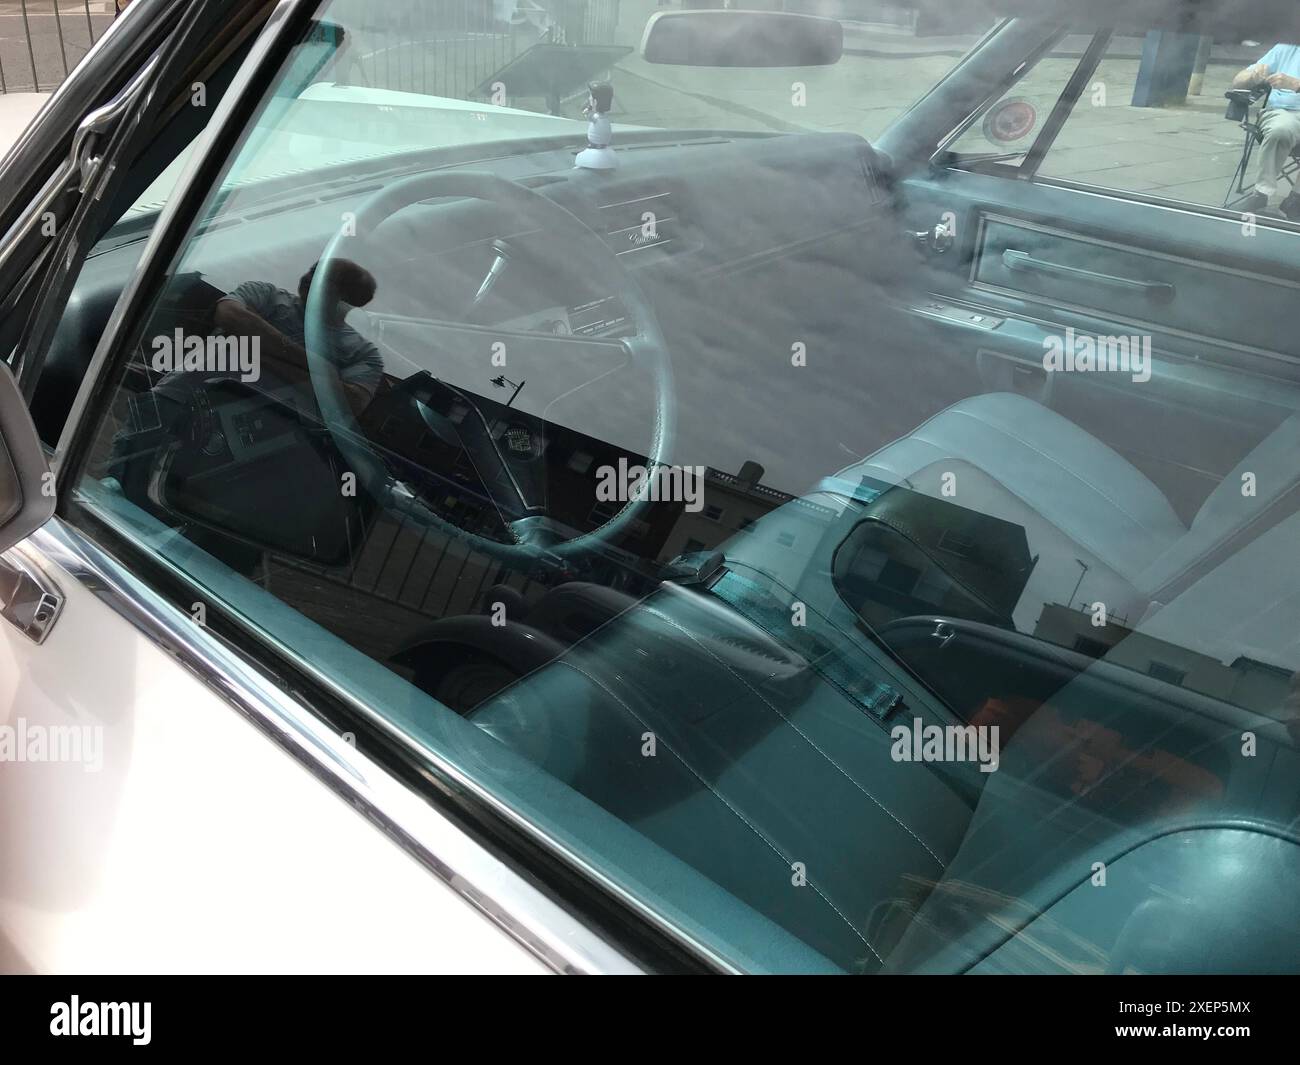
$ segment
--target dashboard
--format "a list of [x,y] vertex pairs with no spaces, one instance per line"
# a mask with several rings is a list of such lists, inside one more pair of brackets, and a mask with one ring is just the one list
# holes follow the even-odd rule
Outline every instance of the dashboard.
[[628,335],[635,331],[635,324],[622,299],[617,296],[601,296],[570,306],[555,305],[522,315],[497,321],[496,325],[503,330],[549,334],[554,336],[597,337],[613,338]]
[[[482,160],[426,158],[426,163],[487,170],[535,189],[575,215],[609,245],[653,305],[674,359],[677,402],[675,463],[734,472],[757,462],[775,489],[796,492],[844,461],[844,440],[836,425],[859,420],[847,395],[844,419],[799,414],[826,401],[812,375],[777,387],[772,371],[788,363],[792,344],[804,344],[824,360],[854,357],[845,339],[880,330],[880,310],[900,284],[902,237],[877,175],[880,165],[866,141],[854,134],[680,135],[657,131],[628,135],[620,144],[621,169],[612,173],[575,170],[570,146]],[[361,245],[378,287],[373,303],[351,313],[349,324],[380,346],[390,380],[401,382],[423,372],[468,394],[509,406],[513,417],[539,422],[633,456],[643,453],[652,426],[645,378],[571,341],[625,337],[635,326],[608,279],[595,276],[576,286],[561,282],[552,266],[564,243],[486,202],[464,198],[417,203],[391,217]],[[240,199],[203,227],[180,266],[224,292],[253,279],[291,289],[316,258],[342,207],[357,207],[383,185],[358,177],[343,200],[335,183],[327,196],[301,187]],[[105,290],[98,302],[110,308],[139,248],[118,246],[91,258],[82,283]],[[467,312],[493,266],[501,239],[511,246],[511,261],[470,321]],[[227,440],[252,435],[256,460],[276,441],[255,427],[250,434],[232,428]],[[744,421],[718,416],[745,381]],[[842,287],[825,284],[835,274],[852,276],[859,299],[845,302]],[[72,314],[65,325],[74,337],[94,328]],[[505,348],[504,365],[493,361],[494,344]],[[97,293],[82,291],[88,313]]]

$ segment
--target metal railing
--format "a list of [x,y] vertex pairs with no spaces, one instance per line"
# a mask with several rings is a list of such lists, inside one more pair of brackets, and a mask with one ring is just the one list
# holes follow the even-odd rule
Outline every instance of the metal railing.
[[51,91],[65,78],[116,17],[115,0],[0,0],[0,93]]
[[467,97],[480,82],[507,63],[521,50],[521,32],[527,37],[529,26],[521,28],[494,18],[491,0],[436,0],[414,4],[407,0],[397,12],[391,7],[373,8],[373,17],[359,19],[347,27],[351,38],[346,62],[333,68],[340,80],[385,89],[461,98]]

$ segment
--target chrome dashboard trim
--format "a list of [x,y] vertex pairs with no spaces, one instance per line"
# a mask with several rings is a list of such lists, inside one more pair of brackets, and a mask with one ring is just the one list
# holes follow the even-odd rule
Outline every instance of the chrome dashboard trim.
[[468,834],[242,658],[235,650],[151,589],[78,530],[55,517],[23,543],[33,553],[63,569],[290,753],[339,797],[371,821],[473,907],[555,972],[575,974],[635,974],[643,971],[639,965],[490,852]]

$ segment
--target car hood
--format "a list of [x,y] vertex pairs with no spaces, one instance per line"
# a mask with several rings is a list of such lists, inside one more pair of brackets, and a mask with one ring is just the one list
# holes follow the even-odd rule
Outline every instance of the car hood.
[[[586,136],[587,121],[478,102],[400,91],[322,82],[312,84],[295,97],[281,102],[283,109],[261,150],[251,154],[251,165],[232,171],[224,183],[226,188],[318,170],[330,165],[446,146],[571,134],[577,143]],[[192,144],[160,175],[125,215],[126,219],[156,212],[163,205],[187,160]],[[345,123],[350,135],[344,143],[337,132]],[[645,127],[619,125],[620,129],[633,130]]]

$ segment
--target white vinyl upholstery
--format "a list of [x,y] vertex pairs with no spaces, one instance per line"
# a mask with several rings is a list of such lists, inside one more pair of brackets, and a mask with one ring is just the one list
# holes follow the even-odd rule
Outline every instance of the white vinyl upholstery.
[[1067,603],[1078,584],[1074,602],[1105,602],[1109,616],[1139,617],[1148,600],[1138,588],[1138,577],[1188,533],[1161,492],[1119,454],[1071,422],[1033,400],[1009,393],[992,393],[965,399],[936,415],[907,436],[839,474],[842,479],[869,477],[938,497],[950,472],[951,502],[1022,526],[1037,563],[1014,616],[1018,630],[1032,631],[1044,603]]

